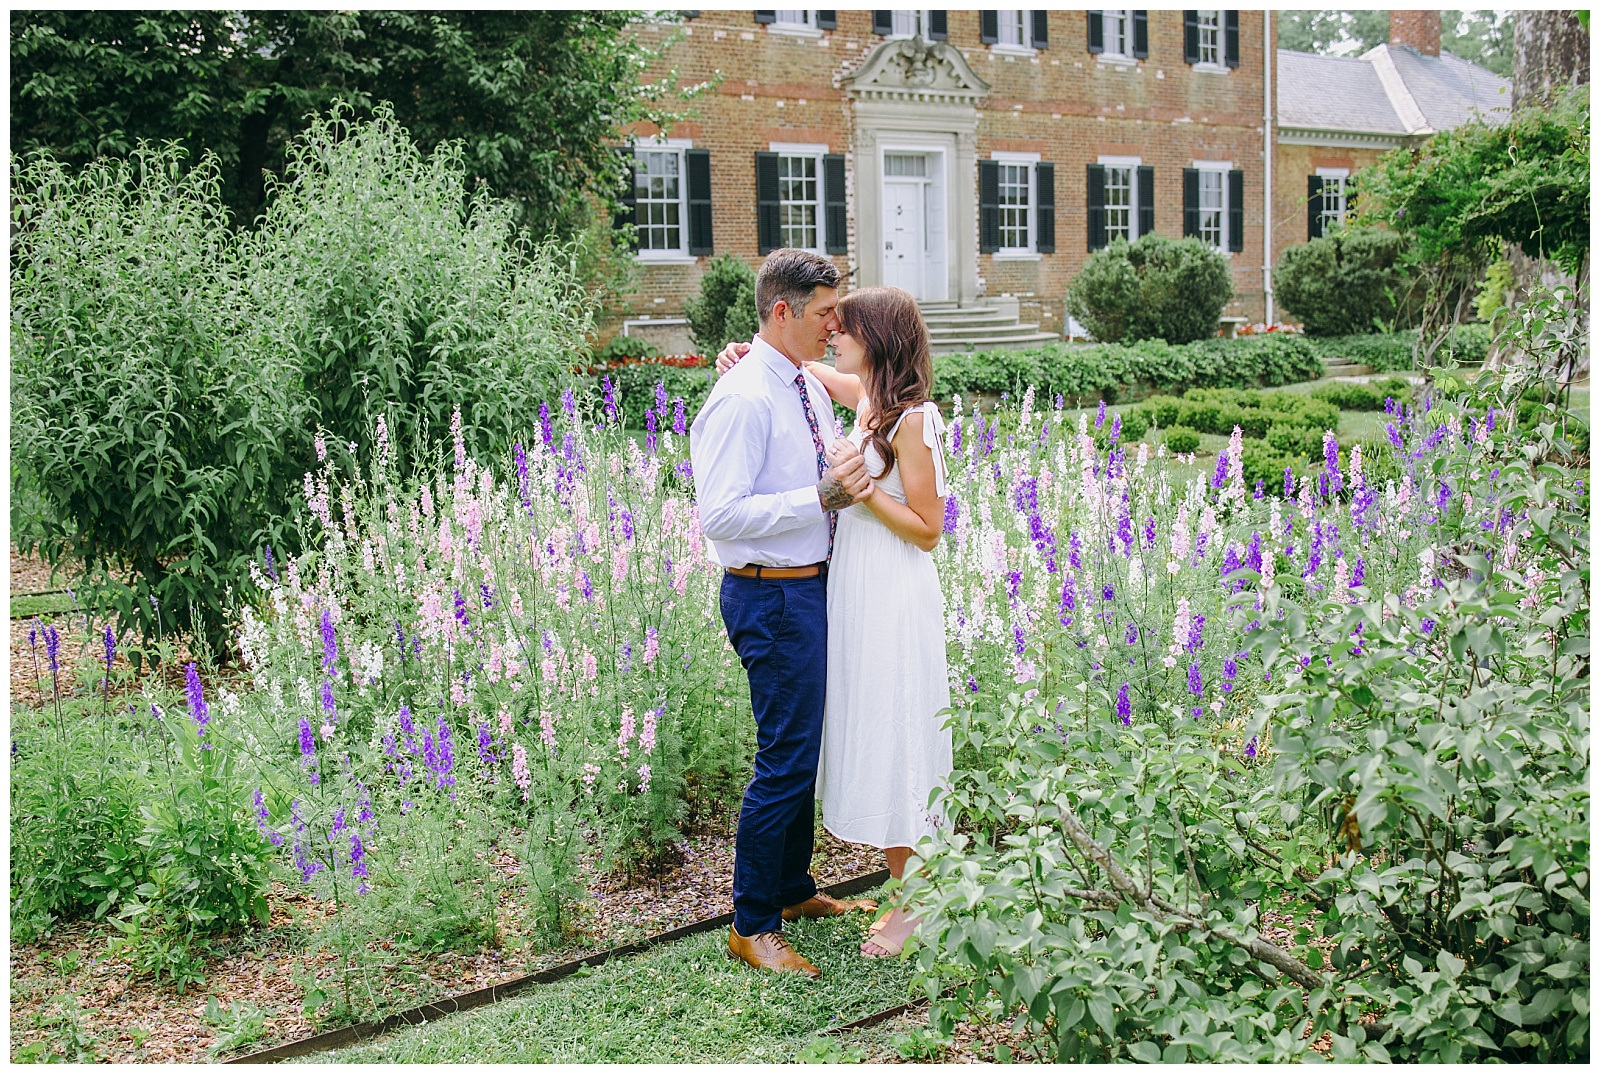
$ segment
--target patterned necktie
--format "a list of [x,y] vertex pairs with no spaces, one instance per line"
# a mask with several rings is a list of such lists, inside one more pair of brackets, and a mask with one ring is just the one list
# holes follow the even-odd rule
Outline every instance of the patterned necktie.
[[[811,434],[816,454],[818,476],[819,481],[828,468],[825,449],[817,417],[810,402],[803,373],[796,375],[794,383],[800,396],[804,412]],[[832,551],[837,522],[837,512],[829,511],[828,515],[829,529],[829,559]]]

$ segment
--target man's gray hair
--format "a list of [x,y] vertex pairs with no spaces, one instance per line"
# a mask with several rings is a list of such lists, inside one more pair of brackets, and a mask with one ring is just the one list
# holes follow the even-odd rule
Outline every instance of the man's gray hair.
[[755,294],[759,322],[763,325],[767,323],[777,302],[784,301],[797,317],[802,314],[814,291],[819,286],[838,287],[842,275],[831,261],[817,254],[795,248],[784,248],[775,251],[768,256],[757,274]]

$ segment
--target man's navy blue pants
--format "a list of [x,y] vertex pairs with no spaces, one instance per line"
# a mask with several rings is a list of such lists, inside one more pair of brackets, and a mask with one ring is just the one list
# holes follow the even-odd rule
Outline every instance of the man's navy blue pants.
[[784,580],[756,579],[724,574],[720,597],[721,611],[730,640],[748,675],[758,738],[753,777],[746,789],[739,817],[733,885],[734,928],[744,937],[781,929],[781,909],[810,899],[818,890],[809,870],[814,847],[814,801],[824,708],[827,624],[825,576]]

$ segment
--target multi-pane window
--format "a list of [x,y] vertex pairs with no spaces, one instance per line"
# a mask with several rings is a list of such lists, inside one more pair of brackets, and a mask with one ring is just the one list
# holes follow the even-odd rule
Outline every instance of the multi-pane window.
[[1104,167],[1105,221],[1105,236],[1108,243],[1118,238],[1132,241],[1137,238],[1134,206],[1135,202],[1134,178],[1136,170],[1133,166],[1109,166]]
[[781,26],[814,28],[816,24],[814,11],[808,10],[775,10],[775,24]]
[[683,251],[683,156],[681,150],[640,148],[636,151],[634,176],[638,243],[640,251],[662,251],[676,253]]
[[885,174],[892,177],[926,177],[927,167],[927,157],[921,154],[885,154]]
[[1203,64],[1222,65],[1222,12],[1218,10],[1200,10],[1195,12],[1196,18],[1199,62]]
[[998,21],[998,44],[1017,47],[1026,47],[1031,45],[1026,26],[1028,12],[1020,10],[1001,10],[996,13]]
[[1010,164],[1001,163],[998,169],[1000,247],[1004,250],[1015,251],[1032,250],[1030,221],[1032,166],[1025,163]]
[[928,11],[903,11],[897,10],[891,12],[891,37],[922,37],[926,39],[930,36]]
[[821,185],[819,178],[819,160],[816,156],[782,155],[778,157],[780,234],[783,246],[818,251],[821,247],[819,230]]
[[1111,56],[1130,57],[1133,51],[1132,12],[1128,10],[1104,10],[1102,16],[1104,54]]
[[1221,170],[1203,169],[1198,172],[1199,193],[1198,208],[1199,237],[1204,243],[1220,250],[1226,248],[1226,207],[1225,194],[1227,173]]
[[1330,174],[1321,171],[1321,230],[1324,234],[1336,227],[1344,224],[1347,210],[1347,177],[1343,174]]

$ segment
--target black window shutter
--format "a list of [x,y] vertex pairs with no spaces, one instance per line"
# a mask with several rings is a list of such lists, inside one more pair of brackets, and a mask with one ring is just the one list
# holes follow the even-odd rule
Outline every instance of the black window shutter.
[[979,160],[979,173],[980,253],[992,253],[1000,248],[999,224],[999,162],[991,160]]
[[1148,12],[1144,10],[1136,10],[1132,13],[1133,31],[1133,58],[1138,59],[1147,59],[1149,54],[1148,41]]
[[824,30],[837,30],[837,11],[824,11],[820,10],[816,12],[817,18],[817,28]]
[[1308,195],[1307,199],[1308,219],[1308,240],[1319,238],[1323,235],[1322,204],[1322,197],[1323,179],[1316,175],[1310,175],[1308,179]]
[[1229,250],[1233,252],[1242,252],[1244,248],[1244,172],[1239,169],[1232,169],[1228,175]]
[[1053,254],[1056,248],[1055,233],[1055,188],[1053,163],[1041,162],[1035,165],[1036,199],[1036,251],[1041,254]]
[[1195,64],[1199,63],[1198,10],[1184,10],[1184,58],[1186,63]]
[[704,149],[690,149],[685,152],[688,184],[688,253],[692,256],[711,256],[713,252],[713,221],[709,151]]
[[928,37],[929,41],[948,41],[948,12],[944,10],[931,10],[929,14]]
[[1037,49],[1048,49],[1048,10],[1035,10],[1031,12],[1032,18],[1032,46]]
[[1087,11],[1088,42],[1088,52],[1092,54],[1100,54],[1104,52],[1103,17],[1101,11]]
[[1088,250],[1092,252],[1106,246],[1105,224],[1105,197],[1104,193],[1105,179],[1104,167],[1097,164],[1088,164],[1087,169],[1086,193]]
[[847,214],[845,168],[845,157],[841,154],[826,154],[823,159],[826,239],[824,248],[828,254],[843,254],[847,252]]
[[757,210],[758,253],[765,255],[781,247],[780,208],[780,196],[778,172],[778,153],[759,150],[755,155]]
[[1138,222],[1137,233],[1140,237],[1155,231],[1155,212],[1153,166],[1142,165],[1137,168]]
[[998,31],[998,12],[993,10],[980,11],[980,39],[982,44],[997,44],[999,36]]
[[[629,227],[637,223],[636,182],[634,171],[634,150],[630,148],[622,148],[617,150],[620,156],[624,157],[628,164],[626,179],[619,198],[620,206],[614,217],[614,226],[618,228]],[[637,233],[633,232],[629,245],[631,249],[637,249]]]
[[889,10],[873,10],[873,33],[885,37],[893,32],[893,12]]
[[1199,169],[1187,168],[1183,170],[1183,233],[1185,237],[1199,237]]
[[1228,67],[1236,69],[1239,65],[1240,54],[1239,41],[1239,12],[1235,10],[1224,11],[1225,33],[1225,62]]
[[756,23],[761,24],[771,24],[776,22],[776,11],[758,11],[753,12]]

